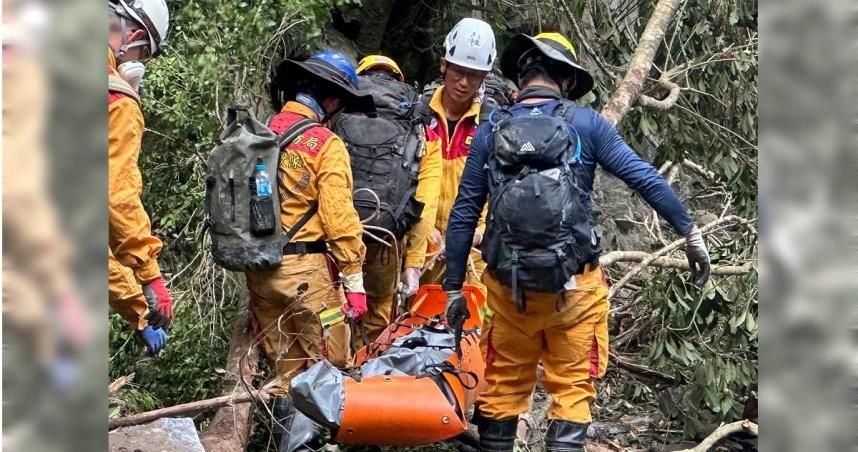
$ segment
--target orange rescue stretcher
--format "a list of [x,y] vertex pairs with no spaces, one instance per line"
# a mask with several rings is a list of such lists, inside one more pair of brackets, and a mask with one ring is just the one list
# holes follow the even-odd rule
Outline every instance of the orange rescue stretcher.
[[454,438],[467,430],[467,413],[486,384],[483,377],[485,365],[479,347],[479,336],[482,325],[481,313],[485,304],[484,296],[474,287],[466,285],[463,289],[471,316],[465,323],[461,340],[461,359],[456,355],[454,333],[442,319],[447,297],[439,285],[426,285],[421,287],[410,304],[407,312],[401,315],[372,343],[358,351],[354,368],[342,372],[323,360],[292,380],[290,394],[295,407],[315,421],[331,429],[333,438],[337,443],[388,446],[413,446],[429,444]]

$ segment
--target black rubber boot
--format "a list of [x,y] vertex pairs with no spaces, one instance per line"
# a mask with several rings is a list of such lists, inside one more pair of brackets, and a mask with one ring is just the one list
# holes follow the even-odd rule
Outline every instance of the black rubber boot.
[[274,426],[274,433],[278,446],[277,452],[305,452],[316,451],[323,447],[326,443],[323,437],[324,429],[294,407],[288,398],[276,398],[273,404],[272,411],[277,421]]
[[473,422],[478,426],[480,451],[485,452],[511,452],[514,450],[518,420],[518,416],[501,420],[495,420],[482,416],[479,410],[475,410]]
[[550,421],[545,437],[545,452],[584,452],[584,450],[587,434],[588,423],[580,423],[555,419]]

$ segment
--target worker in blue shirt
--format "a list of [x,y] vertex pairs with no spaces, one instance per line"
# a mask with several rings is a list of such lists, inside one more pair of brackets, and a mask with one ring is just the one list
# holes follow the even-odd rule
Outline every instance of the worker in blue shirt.
[[518,415],[526,411],[536,380],[538,362],[544,366],[544,385],[553,402],[548,412],[549,427],[545,437],[546,451],[583,451],[587,428],[591,420],[589,404],[597,395],[592,380],[604,375],[608,358],[608,288],[598,263],[599,245],[593,227],[591,193],[597,163],[635,190],[680,234],[687,238],[686,254],[698,285],[709,277],[709,255],[702,237],[674,191],[652,166],[641,159],[597,111],[571,103],[592,89],[593,77],[578,64],[573,45],[559,33],[543,33],[536,36],[517,35],[505,49],[501,58],[501,71],[522,89],[514,105],[479,126],[470,150],[446,233],[447,271],[443,286],[447,293],[447,322],[455,328],[469,316],[461,290],[474,231],[487,199],[489,203],[486,234],[480,249],[489,267],[482,280],[487,287],[487,302],[495,315],[481,337],[481,346],[486,361],[485,376],[488,386],[477,402],[475,417],[483,452],[513,451]]

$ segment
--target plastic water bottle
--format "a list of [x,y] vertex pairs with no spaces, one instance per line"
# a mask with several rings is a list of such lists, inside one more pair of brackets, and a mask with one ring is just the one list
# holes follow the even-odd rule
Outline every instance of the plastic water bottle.
[[262,197],[270,197],[272,192],[270,179],[267,173],[265,165],[262,158],[257,158],[255,169],[253,174],[255,181],[255,195]]
[[257,236],[264,235],[269,235],[273,233],[275,228],[275,216],[272,192],[271,181],[262,158],[257,158],[254,172],[250,180],[251,200],[250,205],[251,209],[250,213],[251,233]]

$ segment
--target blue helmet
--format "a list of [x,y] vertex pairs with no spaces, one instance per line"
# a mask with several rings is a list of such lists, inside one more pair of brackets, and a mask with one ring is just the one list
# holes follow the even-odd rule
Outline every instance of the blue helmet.
[[358,86],[358,78],[354,63],[343,53],[328,49],[316,53],[306,60],[300,61],[289,59],[283,60],[278,66],[272,82],[272,102],[275,109],[284,100],[293,98],[295,94],[297,81],[303,79],[313,79],[321,83],[330,89],[330,94],[339,97],[348,110],[359,112],[373,113],[375,109],[372,95],[361,92]]
[[357,88],[358,84],[358,80],[355,66],[348,57],[340,52],[334,50],[326,49],[315,54],[308,59],[308,61],[317,60],[328,64],[333,67],[346,77],[350,85]]

